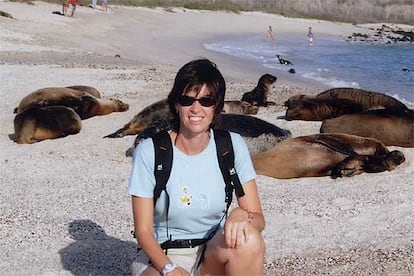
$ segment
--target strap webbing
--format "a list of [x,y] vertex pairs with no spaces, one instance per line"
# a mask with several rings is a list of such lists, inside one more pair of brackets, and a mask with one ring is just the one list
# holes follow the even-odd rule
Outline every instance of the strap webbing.
[[237,197],[241,197],[245,194],[236,171],[234,164],[234,154],[233,147],[229,131],[214,129],[214,134],[216,145],[219,164],[224,180],[226,184],[226,196],[227,210],[230,205],[232,201],[232,194],[234,189]]
[[154,173],[156,182],[154,190],[154,206],[162,191],[166,189],[166,185],[171,173],[173,157],[173,153],[171,141],[170,136],[167,131],[161,131],[155,135],[152,139],[154,144],[155,154]]

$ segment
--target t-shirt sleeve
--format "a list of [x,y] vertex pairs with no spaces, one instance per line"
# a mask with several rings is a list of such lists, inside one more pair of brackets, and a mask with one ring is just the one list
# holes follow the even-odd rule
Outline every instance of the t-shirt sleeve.
[[133,161],[132,168],[129,181],[128,192],[131,195],[147,198],[153,198],[153,191],[155,186],[154,167],[154,160],[155,158],[154,147],[152,139],[146,139],[139,144],[135,149],[133,155]]
[[254,169],[252,161],[246,144],[242,137],[239,134],[231,132],[231,136],[235,155],[235,167],[241,183],[244,184],[251,180],[256,178],[256,173]]

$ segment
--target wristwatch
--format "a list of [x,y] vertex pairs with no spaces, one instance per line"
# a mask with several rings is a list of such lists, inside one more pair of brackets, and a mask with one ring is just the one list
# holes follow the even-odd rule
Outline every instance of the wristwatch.
[[163,267],[162,271],[162,275],[164,276],[168,275],[166,274],[169,273],[173,271],[173,270],[177,268],[177,265],[174,263],[168,263]]

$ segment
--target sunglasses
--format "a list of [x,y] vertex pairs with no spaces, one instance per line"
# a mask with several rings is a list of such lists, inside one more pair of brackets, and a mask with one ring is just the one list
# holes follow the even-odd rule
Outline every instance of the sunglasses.
[[190,106],[196,101],[197,101],[204,107],[210,107],[216,104],[217,100],[215,97],[207,96],[202,97],[198,99],[194,97],[192,97],[185,95],[181,95],[177,100],[180,105],[183,106]]

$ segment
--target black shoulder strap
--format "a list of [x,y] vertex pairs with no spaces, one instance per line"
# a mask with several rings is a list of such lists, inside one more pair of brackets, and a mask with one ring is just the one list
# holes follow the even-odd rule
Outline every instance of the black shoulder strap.
[[241,184],[234,165],[234,152],[230,134],[227,130],[214,129],[214,135],[217,151],[217,155],[219,163],[220,168],[226,185],[226,196],[227,210],[230,205],[232,201],[233,189],[234,189],[237,197],[241,197],[245,195],[243,188]]
[[154,190],[154,195],[153,199],[155,204],[157,200],[160,196],[161,192],[166,189],[166,185],[170,175],[172,167],[173,151],[170,136],[167,131],[161,131],[152,137],[154,145],[155,153],[154,173],[156,182]]

